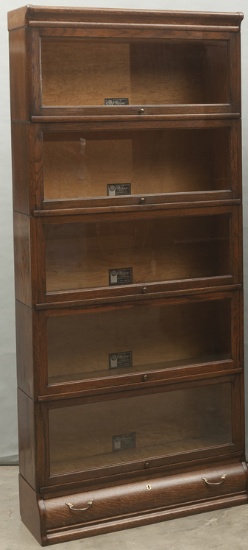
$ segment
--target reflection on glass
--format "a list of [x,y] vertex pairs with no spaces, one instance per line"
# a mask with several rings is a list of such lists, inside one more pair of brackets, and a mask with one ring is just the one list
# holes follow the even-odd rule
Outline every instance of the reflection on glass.
[[182,303],[170,305],[153,306],[135,305],[112,309],[107,308],[91,310],[84,313],[49,317],[47,321],[48,363],[48,380],[50,384],[74,381],[100,377],[118,376],[146,371],[152,371],[197,363],[211,362],[231,358],[231,304],[229,300],[212,300],[195,303]]
[[152,105],[228,103],[228,42],[223,40],[181,41],[133,42],[108,42],[103,40],[96,42],[73,40],[51,40],[43,38],[41,42],[42,100],[43,106],[103,106],[107,104]]
[[50,410],[50,469],[52,476],[76,471],[94,469],[106,466],[116,466],[131,461],[146,460],[153,457],[159,457],[211,448],[232,442],[231,417],[231,385],[227,383],[217,385],[201,386],[172,392],[160,393],[94,403]]
[[44,196],[46,200],[124,196],[128,194],[135,195],[146,195],[170,193],[216,191],[230,188],[229,173],[229,128],[213,128],[211,129],[176,129],[149,130],[129,132],[116,132],[69,134],[63,135],[44,133],[43,158]]
[[47,291],[78,289],[151,282],[228,275],[230,271],[229,256],[229,215],[199,216],[145,220],[136,220],[112,222],[60,224],[45,224],[46,254],[46,285]]

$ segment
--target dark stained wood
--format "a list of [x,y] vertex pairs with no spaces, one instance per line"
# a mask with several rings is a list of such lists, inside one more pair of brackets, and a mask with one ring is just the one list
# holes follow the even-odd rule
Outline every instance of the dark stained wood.
[[28,178],[30,160],[28,155],[27,124],[18,124],[12,123],[12,128],[11,132],[12,140],[12,170],[13,192],[13,202],[14,210],[27,214],[29,213],[29,176]]
[[233,69],[230,73],[229,80],[230,78],[230,99],[235,111],[237,109],[241,112],[241,81],[240,77],[241,71],[241,61],[240,40],[240,36],[238,33],[234,40],[232,38],[230,41],[230,63]]
[[[82,293],[73,292],[67,296],[66,307],[71,308],[77,308],[83,306],[87,306],[131,302],[145,303],[145,301],[156,298],[160,298],[184,296],[189,295],[192,299],[200,293],[205,292],[210,290],[219,292],[221,291],[242,290],[242,284],[233,285],[231,277],[222,278],[214,278],[206,285],[206,279],[195,281],[194,287],[180,283],[168,285],[165,289],[159,285],[153,286],[153,292],[149,292],[149,285],[144,293],[144,287],[134,285],[134,289],[126,294],[124,286],[121,292],[115,295],[114,290],[111,297],[101,295],[100,291],[94,292],[94,296],[90,294],[90,291],[82,297]],[[40,303],[35,305],[35,310],[58,309],[65,308],[64,296],[60,297],[59,293],[56,302],[54,295],[48,295],[46,302]]]
[[39,498],[35,492],[20,474],[19,479],[20,509],[21,518],[23,522],[29,530],[41,545],[47,544],[47,538],[45,528],[45,508],[43,500],[39,499]]
[[[220,466],[213,470],[206,468],[195,472],[188,476],[180,474],[173,478],[169,476],[164,479],[151,479],[151,491],[147,490],[147,483],[141,482],[134,485],[128,484],[124,486],[114,487],[111,491],[104,489],[97,491],[88,491],[84,494],[70,495],[61,498],[46,500],[45,505],[48,531],[67,525],[71,526],[76,523],[86,524],[96,519],[104,519],[107,510],[109,520],[120,514],[135,516],[140,512],[145,513],[152,509],[156,509],[156,513],[165,508],[170,508],[175,504],[189,503],[198,500],[207,500],[215,497],[217,492],[216,487],[209,488],[202,478],[206,478],[210,482],[218,482],[222,475],[226,473],[226,481],[218,491],[218,496],[238,492],[244,495],[246,479],[243,468],[238,465],[228,466],[225,472],[225,466]],[[76,508],[87,507],[87,502],[93,500],[92,504],[86,512],[72,512],[65,503],[70,502]]]
[[[76,18],[82,20],[82,17],[89,20],[98,21],[102,19],[108,18],[109,15],[114,17],[114,22],[117,22],[117,18],[121,18],[127,17],[127,22],[130,23],[130,16],[134,15],[138,21],[143,22],[142,18],[143,18],[149,21],[153,18],[160,22],[163,17],[167,20],[170,19],[169,23],[171,24],[174,18],[176,22],[181,18],[187,20],[194,19],[204,21],[214,21],[219,23],[223,21],[236,22],[243,20],[243,14],[239,13],[223,14],[214,13],[204,14],[201,12],[190,12],[166,11],[168,12],[161,11],[127,10],[95,9],[61,8],[57,9],[51,8],[50,14],[55,14],[57,19],[58,13],[67,18],[69,15],[76,16]],[[47,21],[49,10],[40,8],[33,7],[30,11],[36,17],[38,13],[42,14],[42,11],[45,15]]]
[[49,23],[49,21],[53,22],[65,22],[67,25],[71,22],[79,23],[83,21],[103,22],[110,21],[114,23],[123,22],[129,23],[133,20],[141,24],[147,23],[148,24],[156,23],[172,25],[174,24],[183,25],[213,25],[215,28],[221,25],[234,26],[239,26],[243,18],[243,13],[215,13],[172,11],[131,10],[115,9],[100,9],[53,7],[28,6],[9,12],[8,16],[9,30],[17,27],[26,25],[33,22],[37,25],[42,22]]
[[31,248],[30,223],[30,217],[14,212],[14,239],[15,261],[15,285],[16,299],[31,307],[32,303],[32,280],[31,265],[32,259],[30,254]]
[[20,123],[14,122],[12,125],[12,167],[13,171],[12,175],[13,183],[13,205],[16,212],[22,213],[28,215],[33,212],[35,208],[41,207],[43,196],[42,166],[41,159],[42,152],[41,145],[41,136],[38,126],[28,123]]
[[235,197],[242,197],[242,157],[240,153],[242,145],[241,142],[241,120],[235,122],[235,129],[233,133],[230,137],[230,165],[231,173],[234,177],[233,184],[233,192]]
[[[28,485],[22,477],[20,477],[20,498],[22,520],[41,544],[50,544],[116,530],[160,521],[174,517],[241,504],[247,502],[246,489],[246,470],[245,465],[223,464],[212,469],[208,466],[199,468],[191,473],[154,479],[150,477],[151,491],[147,491],[147,483],[143,481],[125,486],[117,486],[110,490],[104,489],[92,492],[61,495],[56,498],[43,498],[37,495]],[[87,512],[71,512],[66,503],[72,501],[76,506],[89,501],[90,495],[93,499],[92,509]],[[90,519],[95,504],[101,512],[102,520],[99,524],[92,525]],[[218,483],[221,477],[226,474],[226,481],[221,487],[221,496],[219,490],[216,498],[217,489],[214,485],[208,487],[202,478],[206,478],[208,482]],[[121,506],[121,510],[127,510],[126,519],[115,518]],[[146,511],[139,508],[144,497],[146,498]],[[151,511],[150,503],[153,499],[156,507],[154,512]],[[172,505],[179,499],[181,503],[176,508]],[[43,527],[46,523],[49,527],[47,535]],[[25,506],[27,502],[33,503],[30,507]],[[199,503],[199,496],[203,497],[205,495]],[[112,512],[112,518],[109,513],[110,508]],[[170,499],[168,503],[168,494]]]
[[[17,356],[20,464],[20,504],[22,520],[41,545],[53,544],[186,515],[246,503],[248,479],[244,448],[244,393],[242,231],[240,36],[241,13],[180,12],[26,6],[8,13],[10,36],[10,77],[12,133]],[[129,267],[133,270],[133,282],[109,286],[108,270]],[[112,183],[132,183],[131,195],[108,197],[106,186]],[[132,351],[132,364],[109,369],[110,355]],[[128,105],[103,105],[107,97],[128,98]],[[120,436],[120,449],[116,451],[113,438]]]
[[23,27],[26,23],[27,6],[23,6],[8,13],[8,30],[12,30],[21,27]]
[[[141,116],[138,112],[136,108],[129,108],[124,115],[120,108],[114,107],[110,111],[112,114],[110,121],[117,122],[120,128],[126,127],[126,121],[130,124],[137,124],[141,128],[145,125],[149,124],[149,126],[158,127],[162,122],[173,121],[176,123],[180,121],[190,124],[195,121],[202,121],[233,120],[240,119],[240,112],[230,113],[230,105],[218,106],[213,105],[209,106],[200,106],[196,108],[192,105],[191,114],[187,114],[187,107],[180,107],[180,114],[179,107],[168,107],[168,114],[161,114],[161,108],[151,108],[147,107],[146,114]],[[100,118],[102,122],[109,122],[110,118],[105,108],[94,108],[90,114],[80,110],[71,108],[66,111],[61,108],[56,108],[56,114],[52,114],[52,111],[48,109],[43,109],[42,115],[31,115],[31,122],[61,123],[68,122],[73,124],[82,122],[90,124],[96,124]]]
[[46,217],[53,216],[56,212],[56,216],[91,214],[103,213],[140,212],[159,211],[162,204],[164,210],[169,209],[171,210],[183,207],[187,212],[186,208],[195,208],[204,206],[208,207],[240,205],[241,199],[231,199],[232,191],[225,191],[223,192],[206,193],[198,194],[190,194],[192,193],[177,195],[146,195],[144,198],[142,194],[136,197],[116,199],[111,198],[109,202],[105,199],[94,199],[88,200],[76,199],[74,200],[44,201],[42,210],[34,210],[34,217]]
[[47,358],[46,347],[46,338],[45,321],[43,315],[38,313],[33,309],[16,300],[16,336],[17,358],[17,371],[18,387],[31,398],[36,399],[38,395],[42,394],[44,390],[43,388],[47,386],[46,365]]
[[107,522],[100,523],[94,526],[87,526],[70,530],[69,529],[58,532],[52,532],[48,534],[48,544],[53,544],[73,540],[80,539],[84,537],[113,532],[129,528],[141,526],[171,519],[199,513],[221,509],[237,505],[247,504],[247,495],[243,493],[240,495],[227,496],[226,498],[220,497],[212,501],[210,500],[194,504],[190,503],[187,505],[178,506],[177,508],[172,508],[166,511],[158,512],[149,512],[136,517],[128,518],[123,518]]
[[[217,203],[205,206],[204,203],[198,202],[192,204],[189,202],[186,209],[184,203],[181,209],[177,203],[174,209],[170,205],[159,205],[156,209],[151,206],[147,209],[141,204],[139,209],[135,215],[135,219],[140,220],[151,220],[161,218],[180,217],[182,219],[188,216],[202,216],[202,217],[211,215],[216,216],[220,215],[238,213],[241,203],[238,199],[234,201],[234,206],[226,206],[226,202],[224,205],[218,206],[218,200]],[[45,219],[36,220],[36,223],[47,224],[55,226],[59,226],[62,224],[91,223],[108,222],[113,223],[119,221],[123,222],[128,219],[132,220],[133,218],[132,214],[128,214],[126,210],[122,210],[117,209],[104,212],[104,217],[102,214],[101,209],[97,208],[92,212],[88,210],[80,216],[78,211],[76,210],[76,217],[74,214],[75,210],[73,209],[69,213],[65,211],[62,216],[55,215],[58,213],[50,212],[46,212]]]
[[10,57],[10,79],[11,101],[11,115],[12,121],[19,120],[23,121],[28,120],[30,107],[29,105],[28,72],[27,39],[26,33],[24,27],[11,32],[9,37]]
[[45,257],[42,253],[42,246],[44,246],[44,240],[39,233],[40,225],[35,222],[34,218],[14,211],[14,240],[15,262],[15,285],[16,299],[30,307],[38,302],[44,294],[45,290],[45,281],[43,275],[44,271],[42,261]]
[[33,354],[34,330],[33,324],[34,314],[31,308],[16,300],[16,337],[17,359],[17,371],[18,387],[24,392],[32,398],[34,395],[34,367]]
[[149,211],[151,207],[155,210],[161,210],[161,203],[166,208],[172,209],[181,207],[188,208],[206,206],[218,206],[241,205],[240,199],[232,199],[232,190],[227,191],[199,193],[200,195],[190,193],[180,194],[180,197],[175,194],[146,196],[140,195],[133,197],[116,198],[86,199],[60,199],[55,201],[51,200],[43,201],[43,210],[34,210],[34,217],[46,217],[55,214],[59,216],[67,215],[78,215],[86,213],[124,212]]
[[36,422],[35,415],[35,406],[33,400],[20,390],[18,390],[18,415],[19,437],[19,463],[20,475],[35,489],[37,488],[36,467],[36,439],[35,426]]
[[[244,401],[244,372],[241,372],[235,379],[234,383],[232,387],[233,409],[233,415],[232,419],[233,425],[233,432],[235,435],[236,444],[241,448],[243,445],[243,436],[245,427],[244,424],[245,420]],[[245,459],[245,453],[244,455],[244,461]]]

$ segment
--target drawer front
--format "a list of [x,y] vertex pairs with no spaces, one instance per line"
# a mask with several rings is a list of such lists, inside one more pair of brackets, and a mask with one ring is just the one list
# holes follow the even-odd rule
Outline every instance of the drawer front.
[[141,482],[103,489],[94,490],[83,493],[67,495],[63,497],[52,498],[45,501],[45,511],[48,530],[82,523],[85,524],[99,520],[113,519],[118,516],[132,516],[141,512],[165,509],[176,506],[185,505],[199,501],[207,501],[218,497],[245,492],[246,488],[246,476],[242,464],[235,464],[211,468],[203,468],[192,473],[188,473],[156,479],[148,479]]

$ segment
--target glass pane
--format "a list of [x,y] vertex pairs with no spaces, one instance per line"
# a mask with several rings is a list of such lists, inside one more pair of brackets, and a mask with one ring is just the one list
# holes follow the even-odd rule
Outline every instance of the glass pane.
[[50,410],[50,468],[51,474],[62,474],[68,472],[100,468],[106,466],[114,466],[124,463],[137,460],[146,460],[152,457],[162,457],[167,455],[199,450],[232,442],[231,417],[231,385],[226,383],[219,385],[204,386],[170,392],[92,403],[64,408]]
[[201,216],[157,219],[151,220],[133,220],[122,222],[77,223],[69,224],[45,224],[46,254],[46,285],[47,291],[53,291],[111,286],[202,277],[211,277],[229,274],[229,215]]
[[174,41],[174,43],[164,41],[150,42],[108,42],[104,40],[92,42],[79,40],[51,40],[42,38],[41,45],[42,89],[42,106],[100,106],[112,104],[153,105],[228,103],[228,41]]
[[126,195],[141,195],[221,190],[230,188],[229,175],[229,128],[218,128],[216,129],[178,130],[172,129],[129,132],[116,132],[69,134],[44,134],[43,155],[44,199],[60,199],[102,197],[116,197]]
[[48,362],[48,380],[50,384],[97,377],[121,376],[122,375],[169,368],[200,362],[209,362],[231,358],[231,300],[219,300],[202,302],[155,306],[133,306],[111,309],[103,309],[77,314],[47,318]]

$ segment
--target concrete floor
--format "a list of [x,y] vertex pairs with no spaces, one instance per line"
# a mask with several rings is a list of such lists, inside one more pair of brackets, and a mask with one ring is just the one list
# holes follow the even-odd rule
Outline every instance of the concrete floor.
[[[201,514],[186,518],[178,519],[157,524],[99,536],[77,541],[49,546],[55,550],[164,550],[248,550],[248,504],[234,508]],[[17,480],[18,468],[14,466],[0,466],[0,550],[39,550],[40,546],[20,521],[18,505],[18,485]]]

